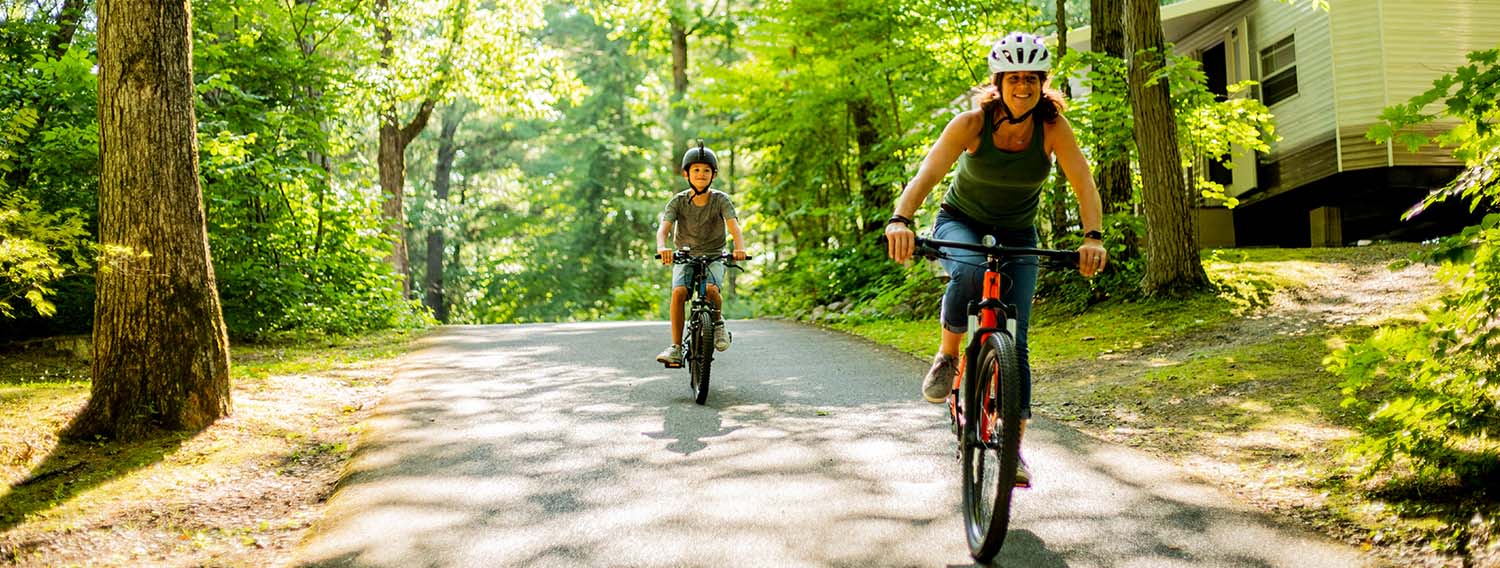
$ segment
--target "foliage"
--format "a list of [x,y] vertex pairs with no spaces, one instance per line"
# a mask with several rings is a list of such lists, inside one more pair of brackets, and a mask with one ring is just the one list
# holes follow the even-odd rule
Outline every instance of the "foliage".
[[[1500,474],[1500,449],[1490,437],[1500,423],[1500,384],[1494,381],[1500,349],[1500,228],[1500,216],[1492,214],[1439,249],[1454,291],[1441,299],[1441,306],[1428,311],[1426,321],[1416,325],[1381,329],[1368,340],[1337,349],[1324,361],[1329,369],[1341,375],[1345,405],[1368,413],[1354,451],[1373,458],[1365,472],[1367,476],[1408,467],[1424,479],[1450,477],[1459,483],[1478,487],[1490,483]],[[1404,103],[1386,108],[1368,136],[1374,140],[1419,145],[1430,140],[1404,130],[1445,117],[1458,120],[1458,125],[1435,137],[1436,142],[1455,146],[1454,154],[1466,161],[1469,169],[1449,186],[1434,193],[1424,204],[1458,196],[1469,199],[1475,208],[1500,205],[1500,186],[1494,173],[1500,162],[1500,107],[1495,104],[1500,95],[1500,49],[1470,53],[1468,64],[1434,81],[1433,88]],[[1441,111],[1427,111],[1438,100],[1445,100]]]
[[[1113,299],[1131,299],[1137,296],[1139,282],[1144,272],[1145,259],[1139,254],[1129,254],[1126,249],[1134,245],[1115,238],[1105,238],[1105,245],[1109,260],[1105,270],[1091,279],[1082,278],[1077,271],[1043,270],[1038,277],[1038,297],[1069,311],[1080,312],[1092,305]],[[1109,235],[1145,235],[1143,218],[1127,213],[1105,215],[1103,229]],[[1067,232],[1052,246],[1072,250],[1082,245],[1082,235]]]
[[[76,219],[91,235],[95,223],[98,170],[97,79],[93,71],[93,35],[83,28],[61,54],[49,50],[48,40],[57,28],[52,19],[52,7],[39,3],[25,8],[5,6],[8,18],[0,28],[0,189],[0,198],[20,197],[36,207],[33,214],[22,215],[33,221],[45,215],[60,219]],[[50,281],[47,294],[50,315],[42,315],[28,302],[12,314],[13,322],[0,334],[9,337],[37,333],[75,333],[86,331],[92,317],[93,283],[76,278]]]
[[88,270],[90,264],[86,253],[89,243],[82,216],[71,210],[55,213],[43,212],[36,203],[21,195],[0,196],[0,318],[11,319],[17,317],[15,301],[24,300],[37,314],[44,317],[53,315],[57,309],[48,298],[54,294],[51,283],[68,275]]
[[[646,61],[630,56],[631,42],[626,38],[611,38],[610,29],[585,13],[553,7],[547,15],[549,47],[574,64],[570,69],[589,89],[573,100],[557,101],[558,119],[519,125],[502,136],[506,145],[513,145],[505,159],[519,163],[521,167],[491,181],[502,185],[482,199],[492,203],[490,216],[470,219],[471,226],[495,225],[493,232],[474,244],[484,256],[462,287],[476,292],[469,316],[478,321],[514,322],[623,317],[646,307],[638,296],[630,302],[633,307],[617,309],[610,304],[615,290],[644,274],[658,282],[661,278],[642,261],[643,252],[650,249],[658,213],[678,183],[659,180],[651,175],[652,139],[647,111],[651,106],[637,89],[648,73]],[[491,167],[496,164],[470,163],[459,168]],[[522,178],[546,181],[528,184]]]
[[809,314],[812,306],[844,300],[868,300],[868,290],[883,290],[900,274],[866,239],[882,225],[899,190],[954,112],[969,108],[968,90],[988,80],[983,55],[994,38],[1007,29],[1034,29],[1041,24],[1034,9],[1019,2],[957,2],[860,0],[833,4],[778,1],[761,3],[744,15],[743,56],[728,66],[708,70],[695,99],[706,108],[736,117],[724,133],[735,141],[751,173],[740,178],[741,211],[753,213],[756,235],[771,235],[765,243],[777,260],[762,287],[768,310]]
[[[343,182],[341,176],[358,174],[358,163],[323,161],[352,151],[359,125],[349,112],[353,67],[339,53],[359,45],[339,14],[268,1],[231,5],[203,4],[195,14],[195,78],[198,83],[200,148],[211,246],[227,325],[233,337],[254,340],[280,330],[303,329],[349,334],[374,329],[420,325],[422,321],[401,295],[388,266],[379,260],[386,243],[378,237],[379,209],[376,195],[357,178]],[[357,5],[328,4],[325,9],[356,9]]]
[[[1201,63],[1188,57],[1172,55],[1155,80],[1167,79],[1178,124],[1179,146],[1182,150],[1181,162],[1190,187],[1199,188],[1203,197],[1223,200],[1231,208],[1238,202],[1224,194],[1222,187],[1208,179],[1206,168],[1196,166],[1212,161],[1225,162],[1236,148],[1268,153],[1270,142],[1275,140],[1273,116],[1263,103],[1251,97],[1236,96],[1255,83],[1247,81],[1228,86],[1229,97],[1221,97],[1209,90]],[[1124,60],[1100,53],[1073,51],[1059,61],[1058,72],[1062,77],[1078,73],[1090,92],[1070,107],[1068,115],[1082,144],[1096,161],[1108,161],[1127,156],[1134,160],[1136,156],[1127,82],[1128,68]]]

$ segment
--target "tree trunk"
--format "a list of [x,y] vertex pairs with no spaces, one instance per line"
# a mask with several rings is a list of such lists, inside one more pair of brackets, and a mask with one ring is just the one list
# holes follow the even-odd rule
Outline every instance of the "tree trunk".
[[[430,97],[420,103],[416,116],[404,126],[400,124],[395,101],[387,99],[380,111],[378,162],[379,178],[383,196],[382,212],[386,222],[384,231],[392,241],[392,252],[386,259],[392,266],[402,286],[403,297],[411,298],[403,198],[404,199],[405,150],[410,143],[424,129],[437,100]],[[394,59],[393,35],[389,19],[389,0],[376,0],[377,19],[376,25],[381,44],[380,66],[389,71]]]
[[670,21],[673,90],[670,101],[670,130],[673,138],[671,142],[673,171],[680,169],[680,160],[682,156],[691,145],[687,139],[686,126],[686,104],[685,95],[688,84],[687,70],[688,60],[688,47],[687,40],[689,33],[681,19],[674,15]]
[[862,233],[872,233],[881,231],[886,219],[883,213],[892,209],[895,192],[876,183],[872,178],[878,163],[875,151],[881,137],[874,122],[874,109],[870,100],[861,98],[850,103],[850,113],[854,128],[859,156],[858,171],[864,226],[860,228]]
[[1199,258],[1190,206],[1191,200],[1181,170],[1175,120],[1167,82],[1162,80],[1147,84],[1163,66],[1165,45],[1160,22],[1160,9],[1155,0],[1130,0],[1130,40],[1136,51],[1131,61],[1129,85],[1134,123],[1134,135],[1141,164],[1147,233],[1147,262],[1141,286],[1147,296],[1176,295],[1200,289],[1207,285],[1207,278]]
[[[1091,0],[1091,44],[1093,51],[1121,59],[1125,58],[1124,0]],[[1095,176],[1105,214],[1127,212],[1131,209],[1132,188],[1131,184],[1129,158],[1122,156],[1098,163]]]
[[[1052,189],[1048,242],[1051,246],[1055,246],[1067,225],[1069,184],[1060,163],[1055,165],[1054,181]],[[1057,0],[1055,24],[1057,28],[1058,39],[1053,61],[1057,61],[1067,55],[1067,17],[1066,0]],[[1071,96],[1070,86],[1065,77],[1055,86],[1066,96]]]
[[187,1],[146,3],[117,0],[104,0],[99,4],[100,243],[146,253],[112,261],[96,275],[91,398],[69,429],[69,436],[137,439],[157,429],[202,429],[231,410],[228,345],[208,245],[203,197],[199,184],[192,70],[190,5]]
[[444,114],[442,122],[433,180],[436,227],[430,227],[427,236],[426,272],[424,302],[440,322],[447,323],[449,317],[444,288],[445,233],[448,225],[448,200],[451,184],[451,171],[458,149],[454,141],[456,132],[464,114],[463,110],[454,108]]

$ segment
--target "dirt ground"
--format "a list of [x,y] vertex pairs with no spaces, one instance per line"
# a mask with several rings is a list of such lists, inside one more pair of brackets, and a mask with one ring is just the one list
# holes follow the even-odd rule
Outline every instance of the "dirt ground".
[[[274,566],[290,564],[294,548],[321,511],[359,438],[359,424],[372,412],[395,369],[397,359],[384,359],[325,370],[235,380],[233,414],[190,438],[155,442],[162,448],[132,446],[124,449],[81,444],[57,452],[50,446],[21,467],[11,467],[11,490],[0,494],[0,566]],[[24,503],[55,493],[57,501],[37,508]],[[148,455],[143,465],[121,459],[132,453]],[[83,402],[70,403],[74,412]]]
[[[1392,566],[1432,568],[1500,567],[1500,548],[1489,540],[1488,529],[1476,532],[1471,544],[1474,553],[1467,558],[1432,551],[1426,542],[1414,539],[1384,539],[1381,533],[1330,508],[1329,490],[1320,485],[1331,465],[1340,461],[1342,442],[1353,436],[1354,431],[1328,423],[1244,429],[1231,426],[1214,433],[1215,427],[1201,428],[1213,434],[1207,441],[1187,442],[1172,434],[1171,421],[1182,419],[1169,411],[1153,412],[1110,405],[1065,403],[1064,421],[1100,439],[1130,445],[1171,459],[1197,477],[1229,491],[1244,501],[1339,540],[1370,550]],[[1271,306],[1252,315],[1172,341],[1156,343],[1134,351],[1107,354],[1096,361],[1079,361],[1044,370],[1046,375],[1064,382],[1101,384],[1139,380],[1143,369],[1189,360],[1204,353],[1234,352],[1239,348],[1299,338],[1335,335],[1346,325],[1370,325],[1390,320],[1420,318],[1421,308],[1443,290],[1433,265],[1414,264],[1394,271],[1381,262],[1325,263],[1299,286],[1271,298]],[[1244,391],[1203,392],[1203,405],[1243,403]],[[1166,403],[1189,405],[1192,401],[1173,399]]]

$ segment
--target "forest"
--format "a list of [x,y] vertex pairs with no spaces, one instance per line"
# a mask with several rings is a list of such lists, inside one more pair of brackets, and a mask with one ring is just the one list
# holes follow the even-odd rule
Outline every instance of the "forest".
[[[284,338],[343,337],[439,325],[665,319],[670,277],[652,255],[662,207],[684,186],[678,160],[700,141],[720,156],[715,186],[733,198],[753,261],[728,284],[727,317],[851,322],[924,320],[939,299],[931,265],[892,263],[877,243],[897,197],[953,114],[973,108],[975,91],[988,81],[984,54],[1003,32],[1022,31],[1055,38],[1053,87],[1087,89],[1066,108],[1103,198],[1110,269],[1095,279],[1043,277],[1038,296],[1075,314],[1108,303],[1190,298],[1234,286],[1206,274],[1188,209],[1201,203],[1236,204],[1202,164],[1223,161],[1237,148],[1266,152],[1278,138],[1275,115],[1259,100],[1239,94],[1254,81],[1212,90],[1199,61],[1172,53],[1163,40],[1158,3],[1117,0],[503,0],[192,0],[177,21],[105,0],[0,0],[0,342],[92,336],[95,400],[71,427],[73,436],[131,437],[150,425],[199,428],[225,411],[228,344],[259,344]],[[1500,476],[1497,454],[1487,440],[1500,415],[1494,377],[1500,311],[1500,216],[1455,228],[1418,262],[1447,263],[1453,290],[1427,319],[1331,350],[1326,363],[1348,404],[1370,416],[1361,445],[1377,469],[1446,477],[1479,487]],[[1461,200],[1482,212],[1494,208],[1500,155],[1500,49],[1478,50],[1411,101],[1391,101],[1367,136],[1391,144],[1440,144],[1468,165],[1465,173],[1426,201]],[[1060,172],[1044,190],[1037,223],[1044,245],[1075,249],[1082,241],[1077,201]],[[150,132],[123,129],[121,116],[160,111]],[[1085,26],[1096,51],[1069,51],[1065,34]],[[174,274],[169,292],[142,286],[143,274]],[[184,369],[182,379],[138,377],[153,365]],[[142,424],[105,403],[149,405]],[[1325,2],[1284,1],[1297,9],[1339,10]],[[915,223],[928,228],[937,209],[930,199]]]

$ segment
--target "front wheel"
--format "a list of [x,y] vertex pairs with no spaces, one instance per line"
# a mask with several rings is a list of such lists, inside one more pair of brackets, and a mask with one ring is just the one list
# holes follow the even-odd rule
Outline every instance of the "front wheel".
[[1021,440],[1021,411],[1019,365],[1014,340],[1007,332],[990,333],[981,346],[973,369],[963,380],[965,425],[961,438],[963,477],[963,508],[967,538],[973,558],[980,563],[988,563],[998,554],[1007,533]]
[[708,313],[701,312],[695,316],[693,329],[691,335],[690,347],[686,355],[691,381],[695,396],[695,402],[700,405],[705,405],[708,395],[713,349],[713,323]]

